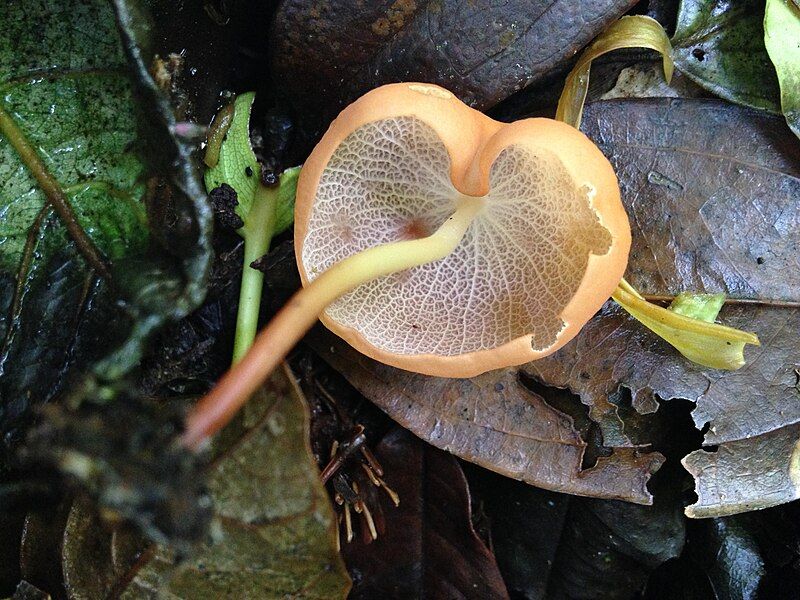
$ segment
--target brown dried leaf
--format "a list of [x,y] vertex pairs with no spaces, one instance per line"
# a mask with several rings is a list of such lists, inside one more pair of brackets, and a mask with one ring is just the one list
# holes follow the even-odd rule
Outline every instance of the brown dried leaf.
[[357,540],[342,546],[343,555],[355,581],[350,600],[367,600],[378,597],[407,598],[509,598],[504,583],[493,555],[476,534],[471,523],[470,497],[466,480],[457,459],[422,442],[403,429],[394,428],[374,450],[400,500],[399,507],[384,510],[385,532],[369,545]]
[[581,48],[634,4],[637,0],[598,0],[589,3],[566,0],[490,2],[463,2],[455,0],[386,0],[375,2],[285,0],[280,6],[273,24],[272,73],[282,92],[296,110],[302,127],[319,132],[347,104],[374,87],[394,81],[425,81],[447,87],[467,103],[482,109],[490,107],[523,87],[540,80],[546,74],[563,65]]
[[600,457],[595,466],[582,470],[582,460],[587,444],[575,429],[571,418],[548,405],[541,396],[528,390],[520,384],[516,368],[496,371],[468,380],[429,377],[392,368],[365,357],[331,335],[315,336],[313,343],[324,359],[342,373],[352,385],[399,423],[433,445],[501,474],[528,482],[542,488],[574,494],[624,500],[645,504],[652,502],[646,481],[664,460],[659,453],[642,453],[636,448],[615,448],[609,457]]

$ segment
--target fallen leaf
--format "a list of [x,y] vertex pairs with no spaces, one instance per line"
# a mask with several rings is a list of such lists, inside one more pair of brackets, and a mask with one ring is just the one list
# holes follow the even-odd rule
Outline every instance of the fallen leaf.
[[529,600],[543,600],[547,598],[617,598],[623,600],[635,597],[644,587],[649,574],[664,562],[681,555],[686,533],[681,507],[674,493],[667,497],[656,496],[655,506],[640,506],[625,502],[583,498],[541,490],[473,468],[468,470],[468,476],[476,501],[488,519],[494,551],[512,596]]
[[656,398],[686,398],[698,404],[692,415],[698,430],[708,424],[705,445],[723,444],[715,455],[701,450],[685,459],[697,476],[697,490],[701,504],[689,509],[689,514],[709,516],[768,506],[798,498],[797,485],[789,478],[792,438],[796,440],[800,411],[797,377],[800,273],[795,267],[800,237],[800,167],[793,138],[780,118],[711,100],[633,100],[598,103],[587,107],[584,128],[614,164],[632,225],[633,241],[627,279],[646,294],[670,296],[686,290],[725,294],[755,303],[726,306],[720,314],[721,323],[757,332],[764,345],[747,350],[745,367],[733,373],[694,366],[611,305],[606,305],[572,342],[552,356],[525,366],[524,371],[544,384],[566,388],[579,395],[609,438],[623,428],[612,398],[625,388],[630,391],[634,408],[643,414],[657,410]]
[[509,598],[493,555],[476,534],[471,523],[470,497],[465,477],[455,458],[422,442],[403,429],[395,428],[373,449],[400,501],[399,506],[384,510],[385,532],[368,545],[358,540],[343,544],[342,552],[355,585],[349,597],[353,600],[378,598]]
[[[581,469],[585,443],[566,416],[518,384],[517,370],[500,371],[467,381],[427,378],[377,365],[341,344],[322,341],[316,348],[358,389],[404,426],[433,444],[490,469],[553,491],[645,502],[651,497],[644,487],[648,474],[660,464],[657,454],[643,454],[639,447],[648,440],[632,439],[618,412],[628,390],[634,409],[645,414],[657,410],[656,398],[684,398],[697,403],[693,416],[698,428],[711,424],[704,443],[726,445],[715,460],[725,460],[736,447],[727,444],[767,434],[789,436],[800,418],[796,378],[800,313],[796,306],[800,273],[795,267],[799,236],[800,165],[793,140],[782,119],[712,100],[651,100],[603,102],[587,106],[584,128],[615,164],[634,237],[627,277],[637,288],[651,294],[671,296],[688,289],[753,300],[757,304],[726,307],[721,314],[721,323],[758,332],[765,345],[747,351],[747,365],[735,373],[696,367],[609,302],[576,339],[552,356],[526,365],[520,370],[535,381],[577,393],[603,431],[603,444],[615,450],[590,469]],[[786,477],[790,463],[786,444],[776,442],[776,451],[762,456],[771,469],[753,453],[740,454],[747,464],[737,476],[705,481],[714,471],[704,470],[696,483],[702,499],[717,483],[721,486],[708,507],[713,512],[766,506],[798,497],[795,484]],[[784,487],[764,497],[762,483],[770,477]]]
[[776,69],[781,93],[781,109],[791,129],[800,137],[800,42],[800,6],[793,5],[787,0],[767,0],[764,24],[766,49]]
[[744,105],[776,112],[780,111],[778,82],[765,49],[763,20],[764,2],[757,0],[740,0],[736,2],[721,0],[681,0],[675,35],[672,40],[675,66],[703,87],[722,98]]
[[328,2],[308,2],[304,0],[285,0],[279,7],[272,25],[272,75],[279,91],[295,109],[297,122],[312,142],[343,107],[374,87],[394,81],[421,81],[439,84],[449,89],[467,103],[480,109],[487,109],[521,88],[541,80],[545,75],[562,66],[581,48],[634,4],[637,0],[604,0],[579,4],[567,0],[524,2],[517,0],[502,3],[482,2],[466,3],[453,0],[389,0],[355,5],[347,0]]
[[661,64],[654,62],[643,62],[622,69],[613,88],[604,93],[599,99],[606,100],[621,98],[667,97],[700,97],[707,95],[705,91],[679,72],[674,72],[670,84],[665,83]]
[[[169,132],[174,119],[165,100],[154,91],[141,99],[134,95],[151,82],[145,68],[132,86],[124,51],[131,46],[120,41],[112,8],[103,2],[47,1],[33,7],[7,2],[0,9],[0,86],[3,92],[0,104],[0,209],[3,215],[0,233],[0,429],[4,434],[3,455],[19,438],[34,405],[45,403],[65,388],[65,383],[91,368],[104,379],[117,379],[139,361],[146,338],[165,321],[182,317],[201,301],[210,257],[209,241],[210,213],[198,178],[189,165],[189,149]],[[154,203],[170,211],[157,220],[149,209]],[[146,162],[139,152],[150,146],[147,156]]]
[[[245,408],[243,416],[222,432],[216,442],[208,483],[215,510],[216,521],[210,542],[196,548],[189,558],[176,565],[176,554],[164,548],[154,548],[116,578],[111,588],[123,598],[155,597],[166,592],[175,598],[272,598],[288,596],[295,598],[345,598],[350,584],[335,545],[336,529],[328,497],[319,479],[319,472],[308,445],[308,414],[290,373],[279,370]],[[70,560],[63,563],[66,581],[97,585],[97,577],[90,577],[91,566],[76,558],[91,550],[98,542],[90,536],[66,536],[65,544],[75,543],[80,547],[64,550]],[[72,588],[71,597],[87,597],[86,589]]]
[[583,468],[584,454],[588,444],[576,429],[571,418],[548,404],[543,397],[521,386],[517,369],[494,371],[472,379],[450,379],[429,377],[393,368],[363,356],[330,334],[312,335],[312,344],[320,355],[343,375],[352,385],[400,424],[433,445],[496,472],[547,489],[581,495],[620,499],[646,504],[652,500],[645,483],[663,461],[661,454],[640,452],[637,448],[615,448],[609,456],[601,456],[593,467]]
[[32,511],[26,516],[20,541],[19,554],[16,558],[20,567],[20,579],[25,581],[48,593],[57,597],[64,594],[59,556],[60,548],[59,543],[69,508],[69,503],[65,502],[51,508],[47,511]]
[[131,569],[135,563],[147,550],[148,544],[130,528],[123,525],[110,527],[102,522],[93,505],[85,497],[79,497],[72,505],[61,531],[60,558],[54,562],[63,570],[63,585],[70,600],[90,600],[108,597],[113,585]]

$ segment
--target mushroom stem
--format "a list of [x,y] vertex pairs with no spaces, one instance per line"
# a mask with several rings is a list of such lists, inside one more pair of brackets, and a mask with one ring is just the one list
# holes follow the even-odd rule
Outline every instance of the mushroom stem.
[[442,259],[457,247],[477,214],[484,205],[484,199],[475,197],[465,197],[455,212],[430,236],[419,239],[389,243],[368,249],[339,261],[294,295],[265,328],[259,333],[248,353],[230,369],[217,384],[193,409],[188,416],[183,441],[187,447],[196,448],[206,439],[227,424],[259,386],[312,325],[331,302],[362,284],[383,276]]

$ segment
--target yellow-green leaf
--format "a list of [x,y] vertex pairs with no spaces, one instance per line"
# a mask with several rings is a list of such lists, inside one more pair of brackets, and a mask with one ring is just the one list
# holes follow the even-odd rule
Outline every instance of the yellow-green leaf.
[[760,345],[759,339],[755,334],[685,316],[648,302],[638,295],[625,290],[621,285],[613,295],[613,299],[632,316],[676,348],[683,356],[696,363],[710,368],[734,370],[744,365],[744,344]]
[[776,69],[780,86],[782,111],[790,127],[799,138],[800,136],[800,7],[787,0],[767,0],[764,24],[766,49]]
[[588,89],[591,62],[600,56],[614,50],[629,48],[650,48],[662,54],[665,79],[669,82],[672,76],[673,66],[670,41],[661,25],[650,17],[638,15],[624,17],[613,24],[586,49],[567,78],[564,89],[558,103],[556,118],[578,128],[581,120],[583,107]]
[[713,323],[725,302],[725,293],[712,294],[702,293],[692,293],[684,292],[675,297],[667,309],[679,314],[691,318]]

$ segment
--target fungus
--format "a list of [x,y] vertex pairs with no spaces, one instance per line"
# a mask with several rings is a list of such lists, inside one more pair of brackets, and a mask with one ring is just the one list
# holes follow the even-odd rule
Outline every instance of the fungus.
[[574,127],[541,117],[502,124],[463,104],[448,91],[435,85],[402,83],[384,86],[366,94],[339,114],[300,172],[295,207],[295,243],[303,287],[257,337],[252,348],[199,404],[187,420],[186,444],[195,446],[225,423],[317,319],[361,352],[390,365],[425,374],[452,377],[470,377],[492,369],[521,364],[552,353],[572,339],[615,290],[625,271],[630,243],[630,229],[612,167],[596,146]]

